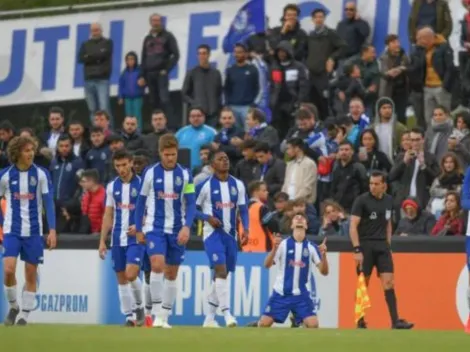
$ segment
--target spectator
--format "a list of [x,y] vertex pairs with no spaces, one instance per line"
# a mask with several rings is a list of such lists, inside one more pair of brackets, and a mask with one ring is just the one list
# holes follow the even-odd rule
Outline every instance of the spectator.
[[235,177],[239,179],[243,182],[246,188],[252,181],[258,178],[259,180],[259,167],[258,162],[256,157],[255,148],[257,144],[256,140],[251,139],[243,142],[240,148],[243,156],[243,159],[238,162],[235,168]]
[[290,199],[294,199],[301,198],[305,199],[307,203],[314,204],[316,200],[317,190],[317,167],[314,161],[304,155],[305,144],[301,138],[294,138],[287,142],[287,155],[291,161],[289,161],[287,165],[284,183],[282,187],[282,191],[287,193]]
[[470,164],[470,113],[466,111],[462,111],[456,115],[455,123],[456,127],[453,132],[449,138],[448,145],[448,150],[454,152],[458,156],[460,163],[463,169],[466,169]]
[[234,48],[235,64],[226,69],[225,82],[224,87],[225,103],[230,106],[235,115],[237,122],[237,127],[241,129],[245,130],[245,119],[251,105],[253,105],[259,92],[259,78],[257,69],[249,63],[247,50],[245,46],[239,43]]
[[135,172],[136,175],[141,176],[146,168],[147,168],[147,166],[151,164],[151,156],[149,152],[145,149],[138,149],[140,150],[136,150],[133,154],[134,155],[133,162],[133,168]]
[[283,41],[276,47],[275,58],[271,72],[271,83],[272,85],[270,99],[270,105],[273,110],[273,117],[272,124],[280,133],[280,137],[284,138],[286,133],[294,124],[293,111],[300,106],[300,103],[307,101],[309,84],[307,68],[300,62],[295,60],[293,56],[292,46],[289,42]]
[[[359,146],[360,138],[360,126],[353,123],[350,117],[346,115],[339,117],[336,121],[338,126],[341,130],[339,134],[338,139],[342,139],[350,142],[355,148]],[[342,133],[344,130],[344,134]],[[337,142],[340,143],[340,141]]]
[[322,225],[320,229],[319,236],[349,236],[349,222],[347,217],[342,207],[336,202],[332,200],[328,199],[323,202],[322,207]]
[[283,16],[281,20],[281,26],[275,27],[270,31],[269,38],[269,47],[273,49],[278,47],[279,43],[286,41],[290,43],[293,48],[293,54],[292,56],[295,60],[302,61],[306,58],[305,48],[306,44],[307,36],[306,32],[302,29],[298,18],[300,11],[299,7],[295,4],[287,4],[283,10]]
[[413,197],[409,197],[404,200],[401,206],[403,211],[404,215],[400,220],[394,234],[403,237],[419,235],[426,235],[430,234],[436,222],[435,216],[425,210],[421,209],[417,200]]
[[101,110],[95,112],[94,117],[94,121],[93,126],[101,128],[103,132],[105,138],[109,137],[113,132],[110,125],[110,118],[109,114],[105,111]]
[[278,147],[279,143],[279,138],[278,131],[274,127],[267,124],[266,119],[264,112],[257,108],[253,108],[249,110],[246,120],[246,124],[248,128],[248,139],[253,139],[256,141],[266,143],[270,146],[268,147],[273,151]]
[[90,26],[91,37],[81,45],[79,53],[79,60],[84,66],[85,94],[85,98],[90,114],[90,120],[93,124],[93,119],[94,115],[97,110],[105,110],[110,117],[111,112],[109,98],[109,92],[110,86],[109,81],[112,71],[113,40],[102,37],[102,26],[98,23],[92,23]]
[[197,185],[205,181],[208,177],[212,176],[213,172],[214,172],[211,165],[210,166],[209,157],[213,149],[210,144],[201,146],[199,154],[201,161],[201,166],[196,168],[193,170],[194,180],[194,184]]
[[344,141],[339,145],[338,158],[333,169],[330,193],[331,198],[334,200],[344,208],[346,212],[350,212],[354,200],[360,195],[368,190],[368,182],[367,171],[361,163],[355,161],[353,157],[354,153],[354,146],[348,141]]
[[415,44],[416,35],[420,28],[426,27],[430,27],[433,31],[447,39],[448,39],[451,33],[452,33],[453,23],[449,6],[448,1],[444,0],[414,0],[410,11],[408,25],[408,32],[411,42]]
[[406,127],[396,120],[395,109],[393,101],[387,97],[378,99],[376,106],[376,117],[372,127],[378,135],[379,144],[378,149],[384,153],[389,159],[392,163],[394,159],[394,153],[400,143],[403,134],[406,130]]
[[110,156],[105,162],[105,170],[104,174],[99,175],[103,181],[104,186],[118,176],[115,169],[114,164],[112,159],[112,155],[117,151],[125,148],[125,144],[123,136],[120,134],[111,134],[106,140],[109,148]]
[[349,111],[348,115],[351,119],[354,125],[357,125],[359,128],[359,134],[366,128],[370,125],[370,119],[365,113],[364,103],[361,98],[357,97],[351,99],[349,103]]
[[440,171],[438,163],[434,156],[424,149],[424,133],[422,129],[418,128],[413,128],[410,133],[411,143],[411,149],[404,153],[401,153],[397,158],[394,165],[391,170],[389,176],[389,182],[398,182],[399,186],[395,193],[394,200],[396,209],[400,209],[402,202],[410,196],[416,198],[419,204],[427,204],[429,200],[429,189],[435,178],[439,175]]
[[463,214],[460,203],[460,194],[456,192],[450,191],[445,197],[445,209],[432,230],[431,234],[434,236],[445,236],[464,235],[465,227],[464,223]]
[[101,230],[103,216],[105,209],[105,200],[106,192],[104,187],[99,182],[99,177],[96,170],[85,170],[82,175],[82,185],[84,193],[81,202],[81,207],[82,215],[87,217],[90,224],[90,232],[93,234],[99,234]]
[[433,118],[430,126],[428,126],[425,137],[425,148],[429,153],[434,155],[439,162],[442,157],[448,150],[448,141],[453,131],[453,123],[449,115],[449,111],[443,106],[437,106],[433,112]]
[[211,66],[210,61],[211,48],[206,44],[202,44],[197,48],[198,61],[198,65],[186,73],[182,91],[183,101],[191,106],[201,106],[207,114],[206,118],[209,125],[215,127],[217,122],[217,117],[221,107],[222,85],[222,76],[219,70]]
[[56,202],[56,207],[62,207],[65,203],[73,198],[79,190],[79,178],[84,168],[84,163],[82,159],[74,155],[72,148],[72,140],[70,136],[64,134],[59,137],[57,144],[57,151],[56,155],[50,164],[50,168],[52,183],[54,187],[54,198]]
[[194,106],[189,109],[189,120],[190,124],[178,130],[176,134],[180,149],[187,148],[191,151],[191,169],[201,166],[201,162],[199,152],[202,145],[213,143],[216,133],[215,129],[205,124],[205,114],[201,107]]
[[[39,140],[32,129],[28,127],[25,127],[20,130],[18,135],[20,136],[32,138],[36,143],[36,149],[34,159],[34,164],[35,164],[49,170],[50,164],[50,160],[48,159],[38,152],[38,147],[40,142]],[[1,156],[0,159],[1,161]]]
[[7,152],[8,144],[15,135],[14,127],[12,123],[8,120],[4,120],[0,122],[0,168],[4,168],[10,165],[8,158]]
[[106,161],[109,161],[111,157],[111,152],[105,140],[105,137],[103,129],[99,127],[93,127],[90,132],[91,148],[86,155],[85,166],[86,169],[96,169],[101,177],[100,182],[105,185],[109,180],[106,174],[107,169],[107,165]]
[[310,85],[310,97],[312,101],[317,107],[319,111],[318,118],[324,120],[328,116],[329,112],[327,96],[329,81],[329,75],[333,73],[334,68],[338,60],[342,58],[347,45],[340,37],[335,30],[330,28],[325,25],[325,20],[326,14],[324,10],[320,8],[312,11],[312,18],[314,25],[314,29],[309,35],[307,45],[308,54],[306,62],[309,71]]
[[405,67],[409,66],[409,59],[402,47],[398,36],[394,34],[390,34],[385,38],[386,49],[384,53],[380,56],[379,61],[380,71],[381,77],[378,96],[391,98],[395,104],[395,109],[398,121],[406,126],[407,120],[406,112],[408,104],[409,91],[408,78],[404,70],[397,70],[396,73],[392,70],[401,67]]
[[397,148],[394,155],[395,156],[395,160],[394,163],[396,163],[396,158],[399,154],[404,153],[409,150],[411,149],[411,141],[410,132],[411,131],[407,130],[402,134],[401,142],[400,140],[400,144]]
[[364,166],[369,176],[373,170],[378,170],[384,172],[388,174],[392,166],[390,161],[386,154],[379,150],[378,149],[379,142],[378,137],[374,129],[367,129],[362,132],[360,139],[360,146],[358,156],[360,161]]
[[254,149],[258,163],[259,163],[257,175],[260,175],[260,181],[264,181],[268,185],[268,189],[270,197],[280,191],[284,183],[285,177],[286,166],[284,161],[277,158],[273,155],[270,147],[267,143],[263,142],[259,142]]
[[144,140],[142,136],[138,131],[138,122],[136,116],[125,116],[123,123],[123,128],[120,134],[123,137],[124,141],[125,148],[132,152],[136,150],[141,149],[145,147]]
[[343,20],[338,23],[336,30],[339,36],[347,45],[344,51],[344,56],[347,58],[351,57],[360,53],[368,38],[370,33],[370,28],[368,23],[361,18],[357,10],[355,1],[350,1],[345,4],[345,16]]
[[454,191],[460,193],[463,182],[463,171],[455,154],[451,153],[447,153],[442,158],[440,162],[440,174],[433,182],[430,189],[430,200],[427,208],[437,219],[444,208],[444,199],[446,194],[450,191]]
[[293,207],[294,209],[294,201],[288,201],[284,209],[279,225],[280,233],[285,234],[290,234],[292,230],[290,226],[294,212]]
[[269,223],[273,225],[272,233],[282,233],[281,228],[281,221],[284,215],[285,210],[289,201],[289,196],[284,192],[279,192],[274,195],[273,199],[274,203],[274,210],[269,215],[270,221]]
[[272,118],[272,113],[269,105],[270,103],[270,69],[269,65],[265,61],[263,55],[263,49],[258,47],[257,47],[255,51],[250,51],[251,61],[252,65],[256,68],[258,72],[259,86],[259,91],[254,104],[257,107],[265,113],[267,122],[271,124]]
[[152,114],[152,118],[151,123],[153,128],[153,132],[148,133],[143,137],[144,141],[145,149],[149,150],[152,157],[152,161],[159,160],[159,155],[158,146],[160,137],[170,132],[167,127],[167,119],[163,110],[154,110]]
[[469,96],[470,97],[470,65],[469,61],[470,49],[470,0],[462,0],[462,3],[467,10],[461,22],[460,37],[460,44],[462,49],[459,53],[459,68],[461,79],[461,105],[468,107],[470,104]]
[[234,167],[239,160],[240,160],[242,156],[239,148],[243,142],[244,135],[245,135],[244,131],[236,126],[236,119],[232,110],[228,107],[224,107],[220,114],[220,118],[219,122],[222,128],[219,132],[215,137],[212,145],[214,150],[222,150],[226,153],[230,160],[230,165]]
[[73,143],[73,152],[75,156],[80,157],[85,161],[86,154],[90,148],[89,142],[85,135],[85,128],[82,122],[78,121],[79,120],[74,120],[69,123],[67,130],[68,133],[72,139]]
[[177,42],[173,34],[164,28],[161,15],[153,13],[150,17],[150,22],[151,28],[149,34],[144,38],[142,52],[141,75],[140,84],[142,87],[145,83],[148,87],[150,101],[153,109],[160,109],[164,110],[167,117],[172,115],[170,100],[169,85],[169,74],[179,61],[180,55]]
[[118,101],[119,105],[124,104],[126,116],[135,116],[137,120],[139,130],[142,131],[143,127],[142,112],[143,98],[145,91],[145,86],[143,81],[138,79],[142,76],[141,69],[138,63],[138,58],[135,52],[131,51],[126,54],[125,61],[126,66],[121,75],[119,80],[118,95],[119,99]]
[[41,142],[43,146],[40,150],[41,154],[50,160],[54,157],[56,151],[59,138],[65,131],[64,116],[64,112],[62,108],[58,107],[52,107],[49,111],[48,123],[49,130],[42,135]]
[[292,201],[293,207],[293,212],[294,214],[298,213],[302,213],[306,215],[307,219],[307,233],[310,235],[318,235],[320,227],[320,222],[318,218],[318,215],[315,208],[312,204],[307,203],[304,198],[299,198]]
[[344,68],[344,75],[341,75],[338,79],[331,82],[330,87],[334,93],[333,105],[334,111],[338,114],[343,114],[345,113],[350,101],[355,98],[361,99],[362,102],[366,97],[367,92],[362,79],[360,66],[356,64],[347,64]]

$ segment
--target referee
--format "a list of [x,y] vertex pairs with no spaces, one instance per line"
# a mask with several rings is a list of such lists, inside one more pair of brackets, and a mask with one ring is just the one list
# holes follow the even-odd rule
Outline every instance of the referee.
[[[385,193],[387,187],[385,174],[379,171],[373,171],[370,176],[369,183],[369,187],[370,191],[359,196],[354,202],[351,213],[350,228],[350,235],[354,251],[354,258],[357,264],[358,272],[362,272],[365,277],[367,286],[374,267],[376,267],[384,292],[386,301],[391,319],[391,325],[393,329],[411,329],[415,325],[399,318],[397,307],[397,302],[394,287],[394,268],[391,250],[391,246],[392,226],[391,222],[392,208],[392,197]],[[357,325],[358,328],[367,328],[366,322],[362,318]]]

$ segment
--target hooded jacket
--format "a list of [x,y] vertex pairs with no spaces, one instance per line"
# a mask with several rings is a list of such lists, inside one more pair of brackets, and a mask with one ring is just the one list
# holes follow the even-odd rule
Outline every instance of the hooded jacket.
[[135,52],[132,51],[126,54],[126,61],[128,57],[134,57],[136,67],[130,68],[128,65],[122,72],[119,80],[118,91],[118,96],[120,99],[131,98],[140,98],[144,96],[145,91],[145,87],[142,87],[137,84],[138,80],[142,75],[141,73],[141,69],[138,64],[138,58]]
[[453,121],[449,118],[448,120],[442,123],[436,124],[433,119],[431,125],[427,128],[425,136],[425,150],[434,155],[439,162],[442,157],[448,150],[448,140],[453,131]]
[[[303,102],[307,101],[309,90],[308,72],[305,66],[300,62],[295,60],[294,58],[292,46],[289,42],[283,41],[277,46],[275,55],[276,59],[271,70],[271,90],[270,101],[271,107],[275,107],[279,103],[284,103],[291,104],[293,107],[298,106]],[[280,49],[287,53],[288,61],[284,63],[279,62],[277,58],[277,53]]]
[[90,224],[92,233],[98,233],[101,231],[102,221],[105,210],[105,202],[106,192],[104,187],[101,184],[95,192],[88,191],[84,193],[81,201],[81,208],[82,214],[88,217]]
[[180,56],[178,44],[173,34],[165,29],[163,29],[158,33],[150,32],[144,39],[143,43],[141,68],[142,68],[141,74],[145,77],[147,74],[164,70],[170,72],[178,63]]
[[61,204],[73,198],[79,187],[79,174],[84,168],[84,162],[80,157],[76,157],[72,152],[68,157],[62,158],[57,155],[51,162],[50,167],[52,181],[54,188],[54,198]]
[[[409,236],[418,235],[427,235],[431,234],[431,232],[436,222],[435,216],[423,209],[419,205],[416,217],[412,220],[405,216],[401,218],[397,227],[394,234],[397,235],[405,234]],[[412,197],[406,198],[412,200],[418,204],[420,204],[418,200]]]
[[282,29],[282,25],[274,28],[270,31],[268,39],[269,45],[272,49],[276,49],[281,42],[287,42],[292,46],[293,59],[303,62],[306,56],[305,47],[306,49],[307,34],[301,27],[298,21],[294,29],[285,33],[281,33]]

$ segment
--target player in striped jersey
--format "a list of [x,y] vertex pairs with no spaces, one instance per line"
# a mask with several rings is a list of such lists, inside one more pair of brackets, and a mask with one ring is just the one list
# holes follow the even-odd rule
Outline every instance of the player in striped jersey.
[[[44,247],[42,214],[43,206],[45,207],[49,232],[47,242],[50,249],[55,248],[56,244],[55,215],[51,181],[49,173],[33,163],[34,156],[37,146],[36,142],[29,137],[15,137],[8,145],[8,156],[12,166],[0,171],[0,197],[4,197],[7,203],[5,216],[0,215],[0,221],[3,225],[4,238],[3,242],[4,250],[3,256],[4,272],[4,286],[5,294],[9,304],[9,311],[5,320],[5,325],[26,325],[30,311],[34,309],[36,298],[38,265],[43,263],[43,253]],[[15,274],[18,255],[25,264],[25,284],[22,294],[22,310],[17,322],[16,319],[19,313],[19,306],[17,300],[16,275]]]
[[[470,334],[470,216],[467,223],[466,238],[466,258],[467,266],[469,273],[469,285],[467,289],[467,298],[469,314],[467,322],[465,327],[465,331]],[[461,203],[463,209],[470,211],[470,166],[466,171],[462,188],[462,192]]]
[[107,185],[106,194],[106,207],[102,226],[99,253],[101,258],[105,259],[107,251],[106,246],[106,240],[109,232],[112,232],[111,245],[111,250],[113,266],[117,276],[119,297],[122,312],[126,317],[125,325],[130,327],[134,326],[133,317],[133,308],[135,308],[136,324],[142,326],[145,320],[144,308],[142,306],[142,284],[139,275],[144,255],[145,249],[142,239],[137,239],[135,228],[135,206],[141,183],[140,177],[134,174],[132,169],[133,163],[133,156],[127,150],[119,150],[114,153],[112,158],[117,177]]
[[296,318],[303,322],[304,326],[308,328],[318,328],[318,321],[316,315],[316,311],[307,286],[314,264],[322,275],[327,275],[329,270],[326,254],[327,249],[325,243],[326,237],[322,244],[318,247],[310,242],[306,239],[307,219],[303,213],[296,213],[293,218],[291,227],[293,231],[293,235],[281,241],[280,237],[276,236],[275,241],[275,245],[265,260],[265,267],[268,269],[275,264],[278,266],[277,277],[273,288],[273,292],[266,307],[263,315],[258,324],[259,327],[270,327],[274,322],[279,323],[283,323],[291,310]]
[[238,248],[237,241],[237,216],[239,212],[244,231],[242,235],[242,244],[247,243],[249,226],[246,191],[242,182],[229,174],[230,165],[228,155],[222,151],[214,151],[210,157],[210,162],[215,174],[198,186],[196,203],[202,210],[197,212],[197,218],[205,221],[203,232],[204,246],[214,273],[215,278],[208,298],[209,310],[204,322],[203,327],[218,327],[215,317],[216,311],[219,304],[224,315],[226,327],[235,327],[237,323],[236,319],[231,315],[227,277],[229,272],[235,271]]
[[[137,201],[136,214],[136,229],[139,235],[145,234],[147,249],[151,264],[150,289],[153,303],[154,327],[172,328],[167,321],[176,298],[177,286],[176,280],[179,268],[184,259],[185,246],[189,239],[191,226],[195,215],[195,190],[192,177],[189,171],[177,163],[178,147],[178,140],[171,134],[166,134],[159,139],[159,151],[161,162],[147,169],[144,174],[141,191]],[[145,212],[145,225],[141,223]]]

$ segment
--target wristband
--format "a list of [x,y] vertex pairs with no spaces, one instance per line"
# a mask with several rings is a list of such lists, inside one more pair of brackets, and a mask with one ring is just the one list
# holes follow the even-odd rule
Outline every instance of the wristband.
[[353,246],[354,253],[361,253],[362,251],[361,247],[359,246],[355,246],[354,248]]

